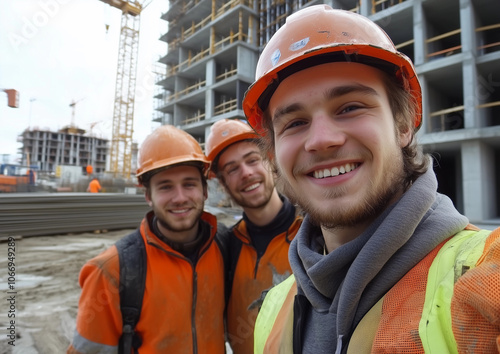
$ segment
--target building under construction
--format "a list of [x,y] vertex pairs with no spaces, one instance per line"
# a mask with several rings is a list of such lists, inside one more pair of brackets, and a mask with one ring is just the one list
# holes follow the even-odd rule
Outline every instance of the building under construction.
[[55,173],[57,166],[63,165],[78,166],[82,167],[82,174],[85,172],[88,165],[92,166],[94,173],[99,174],[103,173],[106,169],[106,165],[108,157],[109,145],[108,140],[89,135],[85,135],[85,130],[73,127],[71,128],[65,128],[58,131],[41,130],[36,128],[31,129],[27,129],[20,135],[18,140],[23,143],[22,150],[22,165],[37,165],[40,173]]
[[324,3],[336,8],[357,12],[368,17],[385,29],[399,50],[408,55],[414,63],[423,89],[423,123],[418,136],[426,151],[435,156],[439,165],[436,169],[440,191],[450,196],[457,208],[474,222],[500,222],[500,16],[500,3],[487,0],[363,0],[313,1],[231,0],[172,0],[160,18],[168,22],[168,30],[159,38],[168,44],[168,52],[158,61],[161,66],[157,82],[159,88],[155,97],[156,113],[154,120],[163,124],[174,124],[189,132],[203,145],[210,126],[221,118],[245,118],[241,106],[244,93],[253,80],[259,53],[276,30],[284,23],[286,16],[305,6]]

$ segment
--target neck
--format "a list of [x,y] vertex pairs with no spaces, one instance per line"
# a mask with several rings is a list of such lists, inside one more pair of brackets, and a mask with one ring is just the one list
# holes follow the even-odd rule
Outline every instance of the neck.
[[370,227],[373,222],[402,196],[403,192],[401,192],[394,195],[387,204],[384,209],[379,212],[375,215],[369,216],[364,219],[350,225],[341,225],[331,228],[320,225],[325,242],[325,246],[328,253],[345,244],[353,240],[363,233],[366,229]]
[[270,199],[265,205],[259,208],[244,208],[244,211],[247,217],[251,222],[257,226],[264,226],[269,224],[278,214],[283,204],[275,188]]
[[365,223],[361,223],[351,227],[344,227],[340,226],[335,228],[328,228],[321,226],[322,233],[325,241],[326,253],[329,253],[346,243],[350,242],[359,236],[368,226],[370,222]]

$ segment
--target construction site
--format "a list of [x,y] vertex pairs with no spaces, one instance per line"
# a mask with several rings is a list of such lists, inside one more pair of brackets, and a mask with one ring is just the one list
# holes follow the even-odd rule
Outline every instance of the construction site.
[[[477,225],[493,228],[500,226],[500,17],[500,3],[489,0],[343,0],[318,1],[296,0],[171,0],[158,17],[167,23],[167,30],[158,37],[168,48],[154,64],[155,79],[154,112],[151,121],[161,125],[175,125],[193,136],[204,147],[211,125],[221,119],[246,119],[242,109],[242,100],[247,89],[253,83],[259,55],[271,37],[284,23],[287,16],[304,7],[324,3],[332,7],[362,14],[381,26],[389,35],[398,49],[413,61],[423,89],[423,119],[417,138],[427,152],[434,156],[440,193],[448,195],[457,209]],[[79,294],[78,273],[83,263],[135,228],[148,210],[143,193],[135,177],[139,145],[133,139],[137,60],[140,44],[141,14],[151,1],[99,0],[116,11],[121,11],[121,25],[113,107],[111,139],[102,139],[78,127],[75,121],[60,131],[26,128],[17,140],[22,144],[20,165],[5,164],[0,167],[0,237],[15,236],[19,261],[18,275],[20,331],[19,346],[7,346],[5,338],[0,339],[0,353],[63,353],[72,338]],[[210,181],[207,208],[229,226],[238,220],[239,210],[233,207],[219,186]],[[93,195],[84,192],[92,176],[100,177],[104,193]],[[6,254],[0,256],[0,278],[6,279]],[[7,304],[2,303],[0,311],[6,313]],[[5,329],[7,319],[1,318],[0,323]],[[79,103],[73,102],[72,110],[77,109]]]
[[[439,166],[436,170],[440,191],[452,199],[458,210],[478,222],[498,219],[500,215],[500,183],[498,166],[500,161],[500,92],[499,88],[500,26],[497,16],[498,4],[485,0],[445,0],[441,1],[409,0],[340,0],[323,2],[331,6],[365,15],[381,26],[389,35],[397,47],[414,61],[423,90],[423,123],[418,136],[426,151],[435,157]],[[168,48],[153,66],[156,74],[152,123],[176,125],[193,136],[203,147],[211,125],[221,119],[245,119],[241,105],[244,93],[252,82],[259,54],[273,33],[284,23],[286,16],[303,7],[321,3],[317,1],[263,1],[243,0],[221,1],[212,0],[182,1],[171,1],[157,16],[168,25],[158,39]],[[133,140],[133,133],[137,61],[142,13],[152,1],[103,0],[103,5],[121,13],[121,25],[114,97],[111,136],[110,140],[97,138],[77,127],[74,121],[74,111],[79,101],[69,103],[73,113],[71,124],[57,132],[27,129],[17,139],[24,145],[20,151],[22,171],[36,171],[36,182],[29,187],[20,187],[19,191],[84,192],[88,180],[87,165],[106,183],[104,190],[112,193],[134,192],[138,145]],[[70,175],[68,166],[80,166],[80,183],[63,178]],[[467,171],[475,171],[472,178]]]

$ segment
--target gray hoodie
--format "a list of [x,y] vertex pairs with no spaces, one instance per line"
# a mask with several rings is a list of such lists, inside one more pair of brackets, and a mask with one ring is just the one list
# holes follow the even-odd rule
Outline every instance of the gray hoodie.
[[324,241],[320,229],[312,224],[307,216],[289,249],[290,263],[298,284],[298,294],[307,299],[300,331],[294,328],[294,336],[299,336],[303,353],[340,353],[345,352],[350,337],[355,327],[372,306],[411,269],[441,242],[460,231],[468,224],[468,219],[457,211],[448,197],[437,192],[437,181],[433,171],[430,167],[427,172],[416,180],[404,195],[373,222],[360,236],[325,255],[318,251],[323,249]]

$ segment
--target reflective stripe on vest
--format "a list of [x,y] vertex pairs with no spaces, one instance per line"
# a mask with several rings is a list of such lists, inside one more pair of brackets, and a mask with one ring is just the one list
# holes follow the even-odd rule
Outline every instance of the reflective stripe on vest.
[[[447,241],[437,254],[433,261],[428,273],[424,306],[422,316],[419,325],[419,334],[425,353],[457,353],[457,348],[452,329],[450,308],[454,285],[458,278],[469,269],[474,268],[483,252],[486,240],[491,231],[487,230],[463,230]],[[297,291],[295,279],[293,275],[286,280],[269,291],[267,295],[257,318],[254,335],[254,354],[285,352],[283,348],[288,348],[287,353],[291,353],[293,338],[293,302]],[[359,332],[357,338],[375,338],[374,333],[367,333],[359,337]],[[366,326],[367,331],[377,331],[377,326]],[[359,327],[355,330],[364,330]]]
[[[292,340],[293,326],[293,311],[286,311],[289,308],[293,309],[294,298],[297,292],[295,277],[292,275],[285,280],[271,289],[267,294],[257,317],[254,332],[254,354],[269,353],[277,354],[281,352],[285,353],[285,347],[289,349],[288,353],[292,353],[293,344]],[[280,331],[276,331],[272,335],[271,332],[274,326],[281,329],[287,328],[287,330]],[[289,338],[281,338],[281,334],[288,335]],[[283,315],[279,310],[288,312]],[[276,319],[280,313],[280,319]]]
[[457,234],[444,245],[438,253],[429,270],[424,306],[419,327],[419,333],[425,353],[457,353],[457,347],[452,330],[451,315],[451,302],[454,285],[459,277],[469,269],[474,268],[483,252],[486,239],[491,231],[485,230],[476,231],[464,230]]

